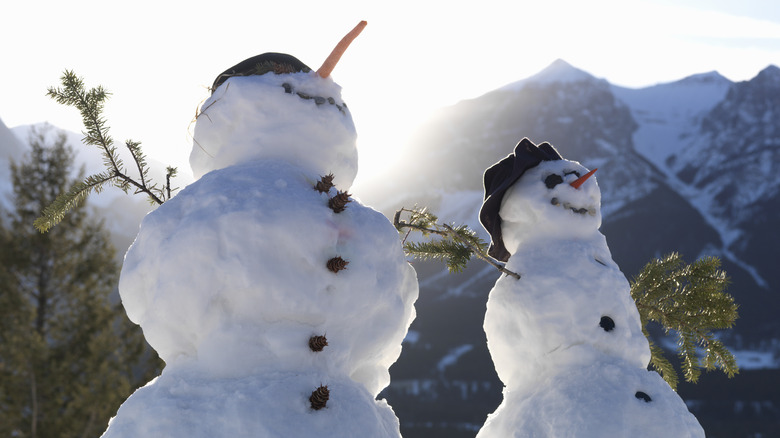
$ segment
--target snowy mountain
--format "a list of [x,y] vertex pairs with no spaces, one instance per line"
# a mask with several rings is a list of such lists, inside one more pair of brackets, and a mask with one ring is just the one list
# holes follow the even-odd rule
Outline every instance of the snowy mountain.
[[[725,335],[726,343],[736,351],[743,373],[735,380],[706,376],[701,384],[680,389],[706,430],[716,426],[727,436],[744,436],[742,430],[777,431],[756,425],[763,418],[779,418],[780,399],[769,394],[771,408],[734,412],[733,399],[720,406],[699,398],[709,384],[742,393],[759,391],[750,385],[753,373],[769,373],[769,380],[780,382],[780,323],[774,313],[780,306],[780,273],[776,268],[780,255],[780,193],[777,174],[780,163],[780,69],[770,65],[750,81],[733,83],[716,72],[694,75],[675,82],[638,89],[619,88],[559,60],[542,72],[484,95],[441,110],[422,126],[410,147],[419,159],[409,165],[408,175],[388,192],[362,196],[388,214],[402,206],[427,205],[445,221],[465,222],[482,231],[475,218],[481,204],[482,171],[508,154],[523,136],[537,143],[549,140],[565,158],[581,161],[587,168],[599,167],[597,177],[602,193],[603,232],[607,238],[614,258],[629,279],[650,259],[677,250],[690,262],[703,255],[719,256],[733,283],[729,290],[741,308],[735,329]],[[475,261],[465,275],[445,275],[441,265],[415,263],[422,282],[417,321],[412,326],[416,342],[407,344],[387,394],[403,422],[406,413],[406,436],[430,436],[436,429],[444,436],[470,436],[500,399],[500,383],[494,376],[484,343],[481,313],[497,273],[487,266]],[[445,397],[463,401],[461,415],[443,416],[435,401]],[[407,403],[393,398],[418,400],[420,404],[407,412]],[[730,410],[731,420],[724,419],[713,414],[718,409]],[[409,194],[404,200],[381,204],[398,193]],[[442,371],[437,365],[447,358],[448,366]],[[474,413],[475,405],[484,407],[484,414]],[[734,420],[731,427],[716,422]],[[756,415],[748,427],[747,414]],[[453,365],[454,352],[461,352]],[[429,412],[423,407],[431,399]]]

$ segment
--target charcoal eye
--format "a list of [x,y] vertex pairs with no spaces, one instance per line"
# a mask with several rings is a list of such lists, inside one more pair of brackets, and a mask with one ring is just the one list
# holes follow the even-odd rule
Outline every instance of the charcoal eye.
[[608,332],[612,331],[615,327],[616,325],[613,319],[608,316],[602,316],[599,324],[601,328]]
[[652,401],[652,398],[647,394],[641,391],[637,391],[634,396],[638,399],[643,400],[648,403]]
[[563,178],[559,175],[555,174],[551,174],[545,178],[544,182],[547,188],[550,189],[554,188],[557,185],[563,182]]
[[567,171],[569,172],[564,172],[564,176],[569,176],[567,175],[574,174],[578,179],[581,176],[579,172],[577,171]]

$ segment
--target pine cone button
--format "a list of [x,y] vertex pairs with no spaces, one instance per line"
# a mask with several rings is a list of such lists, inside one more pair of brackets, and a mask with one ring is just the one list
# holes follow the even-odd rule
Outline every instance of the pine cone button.
[[329,270],[335,273],[337,273],[342,270],[346,269],[346,266],[350,263],[339,256],[337,256],[328,260],[326,265]]
[[319,352],[323,350],[325,346],[328,346],[327,338],[324,336],[312,336],[309,340],[309,346],[311,350],[315,352]]
[[328,205],[335,213],[339,213],[345,210],[347,203],[351,202],[350,194],[344,191],[339,191],[337,195],[331,198],[330,199]]
[[323,386],[321,384],[316,390],[312,392],[309,398],[311,408],[315,410],[319,410],[326,407],[327,402],[329,399],[329,390],[327,385]]
[[321,193],[326,193],[334,186],[333,182],[334,176],[332,173],[325,176],[322,176],[320,180],[315,184],[315,189]]

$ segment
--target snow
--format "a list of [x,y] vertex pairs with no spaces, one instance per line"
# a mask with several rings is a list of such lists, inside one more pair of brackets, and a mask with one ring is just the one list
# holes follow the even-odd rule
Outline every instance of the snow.
[[[211,97],[204,102],[195,127],[195,143],[189,160],[196,178],[212,170],[219,169],[244,161],[260,159],[283,159],[315,173],[333,173],[336,177],[334,183],[343,190],[349,189],[357,173],[356,134],[351,118],[347,113],[340,95],[340,87],[330,79],[322,79],[315,74],[302,72],[293,74],[233,77],[217,89]],[[334,104],[319,104],[313,99],[300,98],[295,93],[334,99]],[[305,126],[301,126],[301,114],[306,114]],[[292,93],[287,93],[284,84],[291,86]],[[317,147],[321,144],[329,144],[327,148]]]
[[[741,237],[742,231],[733,227],[729,220],[718,216],[717,185],[703,191],[694,185],[683,182],[677,174],[689,159],[678,159],[685,151],[697,150],[693,145],[701,119],[720,102],[724,99],[733,83],[715,71],[691,76],[676,82],[640,89],[631,89],[613,86],[612,91],[618,98],[629,106],[633,115],[639,123],[639,127],[632,137],[636,150],[656,166],[666,177],[666,182],[676,191],[685,197],[719,235],[722,245],[720,254],[747,271],[758,285],[768,289],[768,282],[759,274],[758,270],[739,259],[729,248]],[[766,192],[764,188],[756,189],[756,185],[765,181],[765,176],[758,175],[756,184],[747,184],[751,189],[739,198],[746,205],[754,200],[749,198]],[[744,117],[753,117],[740,113]]]
[[[356,386],[350,379],[316,374],[302,376],[294,372],[281,371],[272,375],[251,375],[233,378],[214,379],[200,371],[177,366],[169,366],[160,377],[137,391],[123,405],[104,436],[153,437],[289,437],[328,436],[352,438],[399,436],[397,419],[385,401],[374,401],[374,397],[361,386]],[[312,389],[321,384],[321,379],[327,379],[331,397],[325,409],[316,411],[297,400],[307,400]]]
[[437,368],[439,372],[444,372],[447,368],[456,364],[460,357],[474,349],[474,346],[470,344],[465,344],[458,347],[451,349],[437,364]]
[[[413,317],[418,288],[415,271],[406,261],[396,230],[385,216],[353,199],[341,213],[329,207],[329,199],[349,187],[356,174],[355,130],[348,112],[285,92],[283,82],[311,94],[330,96],[341,103],[337,84],[312,74],[268,75],[230,78],[204,104],[196,125],[191,164],[198,179],[146,217],[125,259],[118,288],[129,318],[140,325],[148,342],[167,363],[162,375],[134,393],[119,409],[104,438],[148,436],[185,437],[289,437],[293,436],[374,437],[400,437],[398,420],[386,402],[374,399],[389,382],[389,367],[399,357],[402,343]],[[322,384],[331,392],[325,407],[316,411],[308,399]],[[321,176],[334,172],[336,186],[323,193],[313,188]],[[312,336],[327,336],[327,344],[321,352],[310,349],[309,341]],[[348,262],[346,269],[334,272],[326,264],[338,256]]]
[[[504,389],[505,400],[495,413],[491,414],[477,437],[575,437],[579,438],[624,437],[704,437],[704,432],[683,401],[663,380],[658,374],[616,360],[597,360],[582,367],[570,367],[566,372],[553,375],[545,374],[533,384],[521,390]],[[651,396],[649,403],[642,398],[643,394]],[[502,418],[511,417],[512,422],[501,422]]]
[[731,352],[735,357],[740,370],[746,371],[748,370],[771,369],[780,369],[780,359],[778,359],[776,351],[739,350],[732,350]]
[[583,81],[593,81],[597,79],[585,71],[578,69],[561,59],[557,59],[547,67],[538,73],[528,78],[501,87],[500,90],[505,91],[518,91],[530,83],[539,84],[562,83],[571,83]]
[[[591,438],[606,436],[657,437],[704,437],[704,432],[678,395],[654,372],[646,370],[650,357],[648,342],[642,332],[639,314],[631,297],[629,283],[612,258],[604,236],[598,230],[601,223],[600,194],[596,178],[591,176],[578,190],[568,184],[588,170],[575,161],[558,160],[543,162],[527,171],[505,194],[499,212],[504,243],[511,254],[505,268],[521,275],[520,280],[506,275],[498,279],[489,296],[484,325],[490,352],[498,375],[505,386],[503,403],[488,418],[477,438],[545,436]],[[545,179],[554,174],[560,176],[561,182],[548,189]]]
[[715,72],[691,76],[679,81],[638,89],[634,89],[612,86],[612,91],[618,98],[629,106],[633,115],[639,123],[639,127],[633,138],[636,150],[661,169],[666,168],[667,160],[681,152],[680,143],[683,136],[694,133],[689,131],[698,126],[696,121],[723,99],[732,83]]
[[408,344],[415,345],[419,340],[421,335],[419,331],[412,330],[408,330],[403,342]]

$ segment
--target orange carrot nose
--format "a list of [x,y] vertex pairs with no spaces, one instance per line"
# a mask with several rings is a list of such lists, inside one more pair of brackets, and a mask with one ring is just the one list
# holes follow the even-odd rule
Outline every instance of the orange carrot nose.
[[580,177],[576,180],[570,183],[570,186],[574,187],[575,189],[579,189],[580,186],[599,169],[595,168],[586,174]]
[[367,24],[367,21],[362,21],[346,35],[342,39],[336,46],[321,66],[317,71],[318,75],[323,78],[327,78],[331,73],[345,51],[355,38],[360,34]]

